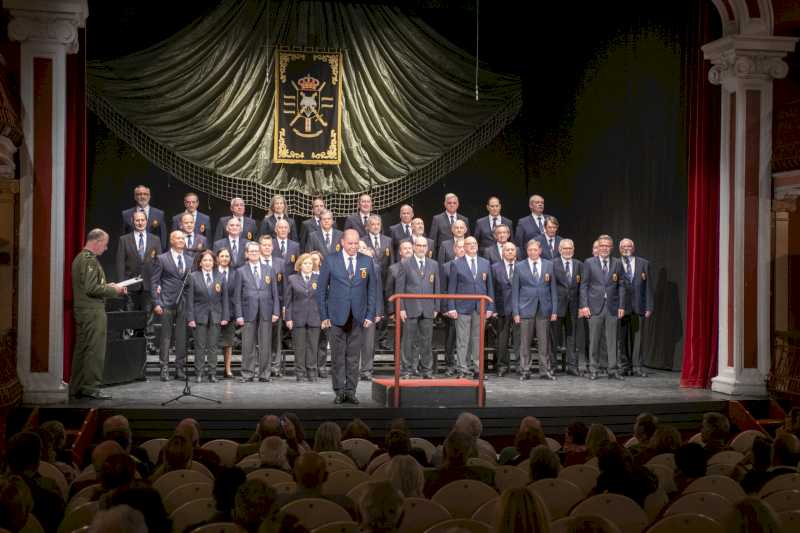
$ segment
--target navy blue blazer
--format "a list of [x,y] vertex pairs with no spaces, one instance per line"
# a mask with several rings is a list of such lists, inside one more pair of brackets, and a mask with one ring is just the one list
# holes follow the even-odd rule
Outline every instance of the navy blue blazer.
[[323,257],[333,253],[341,252],[341,239],[344,232],[332,227],[331,232],[330,246],[326,247],[322,230],[313,232],[309,236],[305,247],[306,252],[317,251],[321,253]]
[[[452,237],[451,225],[447,211],[435,215],[432,219],[431,226],[429,232],[429,236],[434,242],[435,252],[437,252],[442,242],[453,238]],[[467,227],[467,231],[466,235],[469,235],[469,219],[465,216],[457,212],[456,215],[456,219],[464,221]]]
[[[198,211],[197,210],[195,218],[195,233],[198,233],[204,236],[209,241],[212,235],[210,220],[209,216]],[[187,212],[185,211],[173,216],[171,229],[174,231],[180,229],[180,219]]]
[[237,318],[242,318],[247,322],[259,321],[271,323],[273,315],[280,317],[280,303],[278,291],[278,285],[274,271],[264,263],[260,263],[260,287],[253,274],[252,267],[249,262],[237,269],[237,282],[234,300],[235,314]]
[[213,247],[213,251],[216,253],[223,249],[227,249],[231,254],[231,268],[237,268],[246,262],[246,246],[249,241],[240,235],[237,245],[237,253],[234,255],[231,250],[229,238],[226,236],[214,242]]
[[288,263],[279,257],[273,256],[271,259],[271,263],[264,260],[262,255],[261,260],[262,264],[266,265],[274,271],[277,282],[278,298],[282,308],[284,300],[284,284],[287,277],[292,273],[294,273],[294,265],[289,266]]
[[[497,247],[497,243],[495,241],[492,245],[482,250],[482,256],[489,260],[491,264],[504,261]],[[516,260],[522,260],[527,257],[523,252],[519,246],[515,247],[517,248]]]
[[528,258],[519,262],[515,267],[515,274],[512,283],[512,303],[513,315],[528,319],[536,317],[537,312],[541,312],[544,317],[549,319],[551,314],[558,314],[557,305],[557,294],[556,283],[552,261],[540,258],[541,272],[540,270],[538,278],[535,282]]
[[[247,239],[247,240],[256,241],[258,236],[258,230],[256,221],[250,217],[243,216],[243,226],[241,236]],[[215,242],[219,240],[227,237],[227,223],[231,216],[224,216],[219,219],[216,225],[214,240]]]
[[284,321],[293,321],[293,327],[320,327],[321,323],[317,295],[319,288],[317,274],[311,274],[309,282],[306,286],[302,273],[291,274],[286,281],[284,291],[285,312]]
[[[477,294],[486,295],[494,300],[495,295],[492,276],[490,270],[490,263],[484,258],[476,256],[476,267],[477,275],[474,279],[466,255],[451,262],[448,284],[448,294]],[[448,311],[454,310],[461,314],[470,314],[478,311],[480,303],[476,300],[448,300]],[[486,310],[494,312],[495,308],[493,300],[486,305]]]
[[[312,217],[303,221],[300,226],[299,241],[304,250],[308,250],[309,238],[315,231],[321,230],[321,226],[313,216]],[[336,229],[336,220],[334,219],[333,229]]]
[[[175,263],[172,258],[171,252],[167,251],[155,257],[152,265],[151,274],[151,294],[154,304],[163,307],[175,307],[178,303],[178,296],[184,282],[184,278],[191,270],[191,263],[187,255],[184,253],[184,275],[180,274]],[[185,291],[181,298],[185,297]]]
[[394,246],[395,255],[397,255],[398,248],[401,241],[411,238],[411,226],[412,225],[408,224],[409,233],[406,235],[403,228],[403,224],[404,223],[400,222],[389,227],[388,235],[391,239]]
[[439,247],[437,255],[437,260],[439,264],[443,264],[451,261],[455,259],[454,244],[454,240],[451,235],[451,238],[442,242]]
[[358,233],[360,238],[362,238],[367,234],[367,230],[363,222],[361,213],[357,212],[350,215],[346,218],[344,226],[344,230],[351,229],[355,229]]
[[[508,276],[505,261],[500,261],[491,265],[495,294],[495,309],[498,314],[507,317],[512,317],[512,301],[511,297],[512,283]],[[514,267],[516,269],[519,263],[515,262]]]
[[[259,229],[259,235],[268,235],[275,236],[275,224],[278,222],[274,215],[266,216],[262,219]],[[298,236],[297,225],[293,217],[284,215],[284,219],[289,223],[290,227],[288,238],[294,241],[298,241]]]
[[355,274],[351,280],[347,271],[343,257],[343,253],[329,255],[322,264],[319,279],[320,290],[317,294],[321,320],[331,320],[332,324],[338,326],[344,326],[347,322],[351,315],[359,326],[365,319],[375,320],[377,305],[376,301],[378,277],[371,257],[360,253],[356,255],[355,264]]
[[554,271],[556,277],[558,298],[557,301],[557,309],[559,317],[565,316],[570,305],[574,309],[578,308],[579,300],[580,284],[583,272],[583,264],[580,260],[574,259],[570,259],[570,263],[571,277],[568,279],[562,258],[558,258],[553,261]]
[[144,257],[140,258],[135,233],[129,233],[120,237],[117,247],[116,263],[119,282],[127,279],[141,275],[143,279],[142,283],[127,287],[129,292],[150,291],[151,281],[152,264],[156,256],[161,253],[161,243],[157,236],[144,232],[145,250]]
[[548,240],[547,236],[544,234],[539,234],[535,239],[540,242],[541,248],[541,257],[552,261],[553,260],[560,258],[559,245],[562,239],[560,236],[556,235],[554,238],[554,250],[551,249]]
[[238,277],[238,273],[235,267],[231,266],[228,269],[227,273],[220,272],[219,267],[216,269],[228,293],[229,309],[229,320],[236,320],[235,311],[235,296],[236,288],[239,282]]
[[525,251],[527,248],[527,243],[532,239],[543,233],[543,226],[549,215],[545,214],[542,214],[542,230],[539,229],[531,214],[519,219],[516,225],[516,231],[514,234],[515,238],[514,239],[517,245]]
[[186,323],[193,321],[204,326],[210,322],[218,324],[223,320],[229,320],[230,314],[228,288],[222,281],[222,277],[218,270],[214,269],[211,274],[213,284],[208,288],[205,281],[205,273],[200,270],[191,273],[186,290]]
[[[426,237],[427,245],[428,243],[428,248],[427,257],[432,259],[435,252],[435,248],[434,243],[432,239]],[[404,238],[399,242],[397,244],[397,248],[399,252],[399,247],[400,243],[405,242],[412,242],[412,250],[413,248],[413,240]],[[395,255],[399,257],[399,253]],[[440,265],[442,264],[440,261]]]
[[[395,293],[432,294],[437,294],[441,292],[439,264],[433,259],[424,259],[424,272],[420,273],[417,257],[413,256],[400,262],[398,272]],[[433,318],[434,311],[439,311],[439,301],[427,299],[407,299],[401,301],[401,309],[405,310],[408,318],[416,318],[421,316],[425,318]]]
[[626,294],[622,264],[618,258],[609,257],[609,268],[608,274],[603,274],[600,257],[593,257],[585,260],[580,289],[580,308],[588,307],[591,313],[595,315],[605,312],[616,315],[619,308],[624,309]]
[[385,274],[388,270],[389,266],[395,262],[395,257],[393,244],[391,238],[383,234],[379,235],[379,248],[376,250],[372,241],[372,235],[368,233],[366,236],[361,239],[369,248],[373,249],[374,254],[373,259],[379,264],[382,271]]
[[[650,282],[650,273],[648,260],[638,256],[634,256],[635,260],[634,271],[630,278],[626,275],[624,276],[626,293],[627,298],[625,307],[626,313],[634,313],[639,315],[643,315],[648,311],[653,311],[654,301],[652,286]],[[625,267],[624,258],[621,258],[622,265],[624,273]]]
[[[482,249],[495,245],[496,241],[491,226],[491,221],[489,216],[479,218],[476,222],[475,230],[473,235],[478,241],[479,248]],[[510,239],[514,234],[512,221],[506,217],[500,216],[500,223],[508,226],[510,234]]]
[[299,243],[293,240],[289,239],[286,240],[286,249],[285,253],[281,254],[279,242],[277,239],[273,239],[273,249],[272,254],[273,258],[282,259],[285,264],[285,272],[287,276],[295,272],[295,263],[301,253],[301,249]]
[[191,249],[188,245],[188,236],[186,239],[186,247],[184,251],[193,261],[197,254],[202,251],[207,249],[208,247],[206,238],[204,236],[197,233],[193,233],[192,236],[192,245]]
[[[162,251],[166,251],[169,247],[169,243],[166,225],[165,224],[165,216],[163,211],[150,205],[148,218],[147,231],[159,237],[162,247]],[[132,220],[132,216],[138,208],[136,206],[122,211],[121,215],[122,219],[122,230],[120,234],[123,235],[134,231]]]

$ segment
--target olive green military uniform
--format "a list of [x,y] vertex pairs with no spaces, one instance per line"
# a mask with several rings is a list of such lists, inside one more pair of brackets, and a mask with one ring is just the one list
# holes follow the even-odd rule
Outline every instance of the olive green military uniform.
[[73,309],[76,325],[76,340],[72,363],[72,373],[69,387],[71,396],[95,393],[102,382],[106,345],[107,320],[104,299],[117,296],[116,290],[107,284],[105,274],[95,254],[84,248],[72,262]]

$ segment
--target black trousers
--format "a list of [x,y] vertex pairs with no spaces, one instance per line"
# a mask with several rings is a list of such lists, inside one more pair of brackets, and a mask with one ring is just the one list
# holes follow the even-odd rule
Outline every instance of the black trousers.
[[339,326],[333,325],[330,329],[330,337],[332,361],[332,381],[333,389],[337,393],[355,394],[359,377],[359,364],[360,354],[363,347],[363,323],[356,323],[351,314],[345,325]]
[[620,320],[619,349],[620,370],[625,371],[640,371],[644,365],[644,355],[642,349],[642,333],[644,326],[647,322],[644,316],[632,313]]
[[495,357],[496,357],[495,367],[497,371],[503,370],[508,372],[510,364],[509,338],[511,338],[514,352],[518,352],[520,343],[520,330],[518,325],[514,321],[511,315],[506,316],[498,315],[496,317],[497,332]]

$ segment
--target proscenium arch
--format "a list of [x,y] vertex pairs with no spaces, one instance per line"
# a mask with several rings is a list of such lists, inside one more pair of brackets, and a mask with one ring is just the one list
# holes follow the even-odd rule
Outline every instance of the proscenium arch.
[[774,28],[774,14],[771,0],[711,0],[720,15],[722,22],[723,36],[736,35],[734,34],[772,36]]

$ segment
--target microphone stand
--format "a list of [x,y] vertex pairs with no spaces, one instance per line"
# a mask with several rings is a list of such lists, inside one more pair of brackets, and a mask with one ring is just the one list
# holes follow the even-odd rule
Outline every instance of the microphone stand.
[[[186,397],[191,397],[220,404],[223,403],[219,400],[199,395],[193,394],[191,390],[188,371],[184,371],[185,381],[183,390],[181,394],[167,401],[161,403],[162,407]],[[192,270],[186,267],[182,284],[176,299],[176,310],[181,309],[183,305],[183,296]],[[197,366],[196,362],[197,354],[195,351],[195,358],[194,362],[195,370],[195,374],[197,371]],[[179,327],[188,328],[184,319],[183,322]],[[177,316],[181,317],[183,313],[176,313]]]

